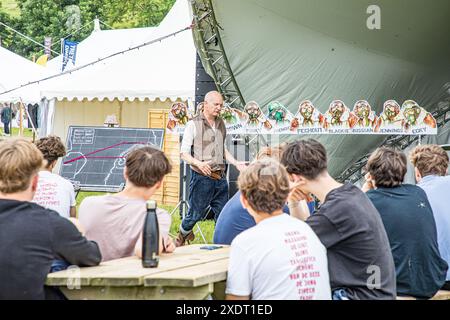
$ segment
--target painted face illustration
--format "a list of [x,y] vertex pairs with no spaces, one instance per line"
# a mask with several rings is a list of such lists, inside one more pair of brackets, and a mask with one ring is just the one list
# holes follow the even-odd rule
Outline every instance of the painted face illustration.
[[252,120],[257,120],[259,116],[260,117],[262,112],[257,104],[250,103],[246,105],[245,110],[245,111],[248,115],[251,121]]
[[303,102],[305,103],[302,103],[299,109],[299,111],[302,116],[305,120],[305,121],[309,121],[313,120],[311,119],[313,115],[314,111],[314,107],[308,102]]
[[383,112],[382,118],[389,123],[395,122],[397,119],[397,117],[400,113],[400,107],[396,101],[394,100],[389,100],[385,102]]
[[331,123],[332,124],[341,124],[341,119],[345,111],[345,107],[342,102],[335,102],[329,110],[332,118]]
[[366,119],[369,117],[371,110],[371,109],[367,102],[363,101],[356,104],[354,111],[355,115],[360,119]]
[[187,114],[188,114],[186,105],[182,103],[176,103],[172,105],[171,111],[173,116],[182,124],[186,124],[188,120]]
[[410,125],[416,125],[421,112],[421,108],[417,105],[411,105],[413,106],[408,106],[404,109],[403,114],[407,124]]
[[273,102],[268,105],[269,117],[268,115],[269,119],[276,121],[277,123],[284,122],[286,119],[286,111],[282,105],[280,103],[276,102]]

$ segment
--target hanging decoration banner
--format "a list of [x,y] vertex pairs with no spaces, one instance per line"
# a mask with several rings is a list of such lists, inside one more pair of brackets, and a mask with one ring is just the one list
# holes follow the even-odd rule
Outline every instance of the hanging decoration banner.
[[62,71],[63,73],[65,69],[70,61],[73,68],[75,65],[76,59],[76,55],[77,47],[78,43],[65,40],[64,41],[63,45],[62,66]]
[[[378,116],[366,100],[357,101],[352,109],[348,108],[343,101],[339,100],[332,101],[327,111],[323,114],[308,100],[304,100],[300,104],[295,115],[290,112],[283,104],[278,101],[270,102],[264,110],[254,101],[248,102],[243,111],[233,108],[226,104],[222,108],[220,116],[225,122],[227,134],[329,134],[333,135],[352,134],[389,135],[437,135],[437,122],[431,114],[412,100],[405,101],[401,107],[395,100],[385,101],[382,113]],[[169,112],[169,120],[167,126],[168,133],[177,134],[183,134],[186,123],[194,117],[184,103],[174,103]],[[202,110],[202,105],[199,105],[199,110]]]

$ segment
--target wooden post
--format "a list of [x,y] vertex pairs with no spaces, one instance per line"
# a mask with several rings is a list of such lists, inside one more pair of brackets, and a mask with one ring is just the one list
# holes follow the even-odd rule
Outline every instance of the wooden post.
[[22,137],[23,135],[23,105],[21,101],[19,104],[19,137]]

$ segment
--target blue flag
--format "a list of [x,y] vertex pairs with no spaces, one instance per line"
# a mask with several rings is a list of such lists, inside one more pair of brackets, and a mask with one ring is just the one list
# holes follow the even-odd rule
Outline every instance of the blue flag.
[[70,60],[74,66],[75,64],[77,47],[78,43],[65,40],[64,39],[63,52],[62,68],[62,72],[64,71],[67,66],[67,65]]

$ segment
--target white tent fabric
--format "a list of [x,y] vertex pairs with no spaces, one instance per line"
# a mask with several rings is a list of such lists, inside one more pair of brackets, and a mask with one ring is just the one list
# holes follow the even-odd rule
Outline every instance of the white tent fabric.
[[[132,100],[136,99],[143,100],[147,99],[154,100],[158,99],[163,100],[170,99],[174,101],[178,99],[193,100],[195,95],[195,59],[196,52],[193,40],[192,34],[189,30],[161,41],[121,55],[76,72],[71,75],[66,75],[51,81],[42,91],[42,97],[47,99],[68,100],[98,99],[101,101],[106,98],[111,101],[115,99],[122,101],[126,99]],[[133,45],[150,41],[178,31],[191,25],[189,1],[183,0],[178,0],[159,26],[149,32],[145,32],[145,37],[135,40]],[[95,33],[89,42],[93,47],[97,46]]]
[[45,68],[36,64],[31,61],[16,54],[0,46],[0,102],[14,102],[22,100],[25,103],[35,103],[40,101],[40,93],[38,87],[34,86],[28,86],[3,94],[2,93],[38,79],[44,76],[45,72]]

